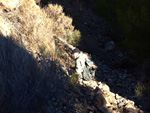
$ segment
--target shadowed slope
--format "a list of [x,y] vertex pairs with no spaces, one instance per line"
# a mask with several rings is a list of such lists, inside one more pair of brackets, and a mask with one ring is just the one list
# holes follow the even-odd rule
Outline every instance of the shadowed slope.
[[62,83],[54,73],[54,68],[52,67],[55,67],[52,62],[48,62],[52,65],[50,66],[39,65],[33,57],[25,50],[21,47],[18,46],[12,41],[7,38],[0,36],[0,93],[0,112],[7,113],[9,112],[14,113],[23,113],[36,112],[41,110],[43,106],[45,106],[48,100],[49,99],[53,97],[55,94],[55,98],[57,95],[54,93],[58,90],[55,89]]

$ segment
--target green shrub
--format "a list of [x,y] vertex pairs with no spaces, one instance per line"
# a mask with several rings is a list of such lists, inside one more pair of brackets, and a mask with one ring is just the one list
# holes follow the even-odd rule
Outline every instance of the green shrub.
[[42,46],[39,46],[40,51],[43,55],[44,51],[45,53],[46,47],[45,45],[40,45]]
[[121,40],[119,44],[128,51],[135,51],[130,53],[136,58],[143,59],[150,57],[150,53],[148,52],[150,49],[150,26],[149,27],[150,23],[150,1],[148,0],[137,0],[139,1],[131,0],[125,0],[127,1],[117,0],[113,1],[109,0],[95,0],[98,4],[97,13],[98,13],[102,16],[106,17],[107,21],[108,19],[108,24],[111,25],[112,29],[113,36],[115,40]]
[[71,75],[70,82],[70,84],[74,86],[75,85],[77,85],[78,81],[78,76],[74,71]]
[[76,47],[79,46],[81,39],[81,34],[79,30],[75,30],[72,34],[68,36],[68,40],[67,40],[69,44],[70,44]]
[[140,83],[138,83],[135,91],[137,96],[141,97],[142,96],[146,94],[150,94],[150,87],[144,85]]
[[62,57],[63,55],[62,50],[58,48],[56,50],[56,54],[58,57]]

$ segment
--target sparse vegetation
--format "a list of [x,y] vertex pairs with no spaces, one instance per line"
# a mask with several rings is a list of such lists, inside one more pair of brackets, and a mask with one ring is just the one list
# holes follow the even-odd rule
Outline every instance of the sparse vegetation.
[[[62,52],[60,49],[55,52],[55,42],[52,36],[57,36],[67,40],[68,36],[74,33],[74,28],[72,25],[72,19],[66,16],[63,12],[63,8],[59,5],[55,5],[49,4],[47,8],[42,9],[38,6],[36,4],[34,0],[25,0],[21,1],[17,0],[19,1],[19,6],[10,10],[10,11],[6,13],[0,10],[0,33],[5,36],[8,36],[9,38],[4,37],[0,38],[0,93],[0,112],[6,113],[10,112],[13,113],[21,112],[19,113],[39,112],[49,99],[54,93],[58,82],[60,86],[62,82],[57,79],[57,74],[61,72],[59,61],[55,64],[51,61],[44,61],[42,58],[48,57],[53,60],[56,53],[60,57],[62,56]],[[35,56],[40,62],[42,59],[42,64],[36,61],[33,56]],[[10,1],[5,1],[6,5]],[[41,60],[38,55],[40,53]]]
[[44,45],[40,45],[42,46],[39,46],[40,51],[43,55],[46,50],[46,46]]
[[78,81],[78,77],[77,73],[73,72],[72,72],[70,80],[70,84],[74,86],[77,85]]
[[62,50],[58,48],[56,50],[56,56],[58,57],[62,57],[63,55]]
[[137,0],[139,1],[131,0],[125,0],[127,1],[117,0],[113,1],[109,0],[96,0],[96,1],[98,4],[97,12],[102,16],[103,16],[107,19],[109,23],[108,24],[112,26],[112,34],[110,35],[114,36],[114,40],[120,41],[120,45],[121,47],[126,49],[132,56],[138,59],[143,59],[148,58],[150,57],[150,53],[147,51],[150,51],[150,28],[149,23],[150,25],[150,14],[149,16],[150,8],[150,1],[148,0]]
[[46,53],[40,50],[43,49],[45,49],[40,45],[44,45],[46,48],[45,52],[49,51],[51,57],[54,57],[55,55],[55,44],[53,36],[55,36],[63,38],[65,40],[69,39],[68,38],[68,36],[72,36],[71,37],[76,39],[73,40],[78,40],[79,31],[74,30],[74,26],[72,26],[72,19],[69,17],[65,16],[65,15],[63,12],[63,8],[59,5],[56,4],[56,5],[49,4],[46,8],[42,9],[39,9],[41,8],[37,6],[34,0],[23,0],[23,1],[19,7],[15,10],[12,10],[8,15],[6,14],[1,14],[2,18],[8,18],[7,20],[5,19],[1,21],[3,22],[4,20],[6,24],[7,23],[11,32],[9,35],[11,36],[13,32],[13,36],[17,42],[19,42],[24,45],[25,48],[30,51],[36,51],[36,53],[37,53],[41,52]]
[[53,82],[54,72],[51,67],[46,67],[42,68],[42,64],[41,66],[37,64],[36,60],[25,50],[22,47],[18,46],[12,41],[4,37],[0,36],[0,79],[0,106],[0,112],[3,113],[9,113],[7,112],[16,113],[18,112],[23,113],[27,113],[31,112],[33,113],[39,111],[43,105],[45,105],[47,100],[50,96],[52,92],[51,91],[50,84],[54,83]]
[[81,34],[79,30],[75,30],[72,34],[68,36],[68,40],[67,40],[69,44],[70,44],[76,47],[80,45],[81,38]]
[[78,78],[78,74],[74,72],[72,72],[70,80],[70,85],[74,90],[76,92],[80,94],[81,94],[81,86],[79,84]]
[[138,83],[135,91],[137,96],[141,97],[142,96],[150,94],[150,87],[146,85],[146,86],[141,83]]

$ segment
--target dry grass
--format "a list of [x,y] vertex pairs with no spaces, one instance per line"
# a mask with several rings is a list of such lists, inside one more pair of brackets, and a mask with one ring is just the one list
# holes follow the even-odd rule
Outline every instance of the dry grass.
[[[39,56],[44,56],[48,57],[52,59],[61,56],[61,51],[58,51],[57,57],[55,56],[55,45],[54,36],[63,37],[66,41],[69,35],[70,37],[74,32],[74,28],[72,25],[72,19],[66,16],[65,15],[61,6],[57,5],[49,5],[46,9],[42,9],[36,5],[34,0],[23,0],[19,2],[16,8],[12,8],[10,11],[6,12],[0,9],[0,33],[4,35],[10,37],[8,38],[4,37],[0,37],[0,97],[0,112],[9,113],[7,112],[15,113],[19,112],[22,113],[37,112],[46,102],[48,97],[55,92],[51,91],[56,89],[54,87],[52,90],[51,85],[58,87],[55,85],[59,85],[62,83],[57,79],[57,75],[52,74],[57,70],[60,70],[60,68],[50,62],[49,65],[43,58],[41,65],[32,57],[37,55],[34,54],[40,54]],[[8,0],[2,0],[6,2],[11,2]]]
[[24,0],[0,0],[0,4],[2,1],[2,4],[8,8],[12,9],[20,6],[21,4],[20,3]]
[[142,83],[138,83],[136,87],[136,90],[135,91],[137,96],[139,97],[143,96],[148,95],[150,94],[150,89],[149,85],[143,85]]
[[15,16],[18,16],[18,19],[21,24],[21,28],[20,30],[23,35],[24,33],[26,37],[23,39],[24,41],[27,45],[24,45],[30,47],[31,51],[41,52],[39,48],[43,45],[45,45],[47,50],[45,51],[50,51],[52,56],[55,54],[55,46],[53,36],[54,35],[53,30],[53,23],[52,19],[48,18],[47,19],[47,14],[42,11],[38,6],[36,6],[35,2],[34,2],[31,0],[25,0],[22,6],[20,7],[19,8],[19,13]]
[[81,39],[81,34],[79,30],[75,30],[72,34],[68,36],[67,42],[72,45],[76,47],[80,45]]
[[[22,44],[23,44],[26,49],[34,53],[40,53],[40,47],[43,45],[47,46],[46,47],[46,53],[50,52],[51,57],[55,57],[55,43],[53,37],[54,36],[61,37],[67,40],[68,36],[72,36],[73,33],[74,35],[74,28],[72,25],[72,19],[66,16],[65,15],[61,6],[49,4],[47,7],[47,8],[42,9],[38,6],[36,4],[34,0],[24,0],[19,7],[7,13],[1,13],[2,17],[8,25],[6,27],[8,28],[9,26],[11,33],[8,34],[8,35],[15,38],[14,39],[16,40]],[[0,29],[3,32],[7,30]],[[5,32],[6,35],[5,36],[7,35]]]
[[21,47],[17,46],[14,42],[9,40],[9,39],[0,36],[0,93],[0,112],[3,113],[30,113],[28,112],[36,113],[41,109],[43,109],[41,107],[45,105],[47,101],[53,93],[53,91],[56,88],[50,86],[55,83],[55,87],[56,87],[56,81],[53,79],[57,76],[55,75],[54,74],[54,70],[50,67],[46,66],[48,67],[39,66],[35,59],[25,50]]
[[54,24],[53,28],[54,27],[53,31],[54,29],[53,33],[54,32],[56,36],[61,37],[65,39],[66,39],[68,35],[72,34],[74,29],[74,26],[72,26],[72,19],[66,16],[65,15],[63,12],[63,8],[59,5],[56,4],[56,5],[49,4],[44,10],[47,14],[47,17],[51,18],[53,20]]

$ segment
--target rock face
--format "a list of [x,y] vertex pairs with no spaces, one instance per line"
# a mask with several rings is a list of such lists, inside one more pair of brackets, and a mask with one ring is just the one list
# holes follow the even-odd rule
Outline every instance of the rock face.
[[16,8],[20,6],[23,0],[0,0],[0,4],[1,3],[8,8],[12,9]]
[[[51,48],[55,44],[52,44],[55,41],[48,39],[50,38],[45,39],[40,37],[48,37],[50,36],[46,34],[48,33],[53,34],[50,29],[52,28],[54,24],[51,26],[46,27],[46,25],[50,23],[51,22],[48,17],[46,19],[46,14],[42,15],[42,12],[39,7],[37,7],[35,3],[32,3],[28,2],[28,5],[20,7],[22,8],[22,9],[19,14],[18,12],[14,10],[14,14],[18,16],[18,18],[13,18],[14,16],[7,15],[3,16],[7,18],[3,18],[2,19],[0,15],[0,30],[4,36],[10,36],[12,31],[11,26],[15,26],[18,21],[19,25],[18,23],[18,29],[16,30],[20,30],[19,28],[23,28],[22,31],[25,35],[29,33],[30,33],[29,36],[33,38],[28,38],[29,41],[25,41],[25,40],[22,41],[26,47],[30,47],[29,43],[28,42],[32,42],[36,40],[36,42],[40,43],[41,41],[41,47],[44,45]],[[107,113],[107,112],[111,113],[133,112],[142,112],[136,106],[135,108],[134,102],[124,98],[115,93],[111,92],[109,86],[104,83],[95,81],[83,81],[82,85],[89,87],[94,90],[93,95],[92,101],[94,106],[89,107],[94,109],[91,109],[97,112]],[[103,65],[101,67],[103,73],[98,73],[101,75],[106,75],[107,73],[107,79],[110,83],[114,84],[112,78],[117,78],[116,82],[115,80],[116,86],[123,87],[123,85],[121,86],[119,81],[122,81],[122,78],[124,78],[127,76],[121,76],[121,78],[111,75],[116,75],[116,73],[112,73],[115,71],[107,69],[107,66]],[[19,0],[0,0],[0,4],[3,4],[3,7],[8,6],[5,8],[9,8],[11,10],[16,8],[21,5],[21,1]],[[114,49],[116,44],[112,41],[111,41],[105,44],[105,50],[110,51]],[[72,88],[70,94],[71,99],[67,100],[71,100],[73,95],[76,95],[72,93]],[[11,22],[12,19],[12,23],[7,22],[8,16]],[[58,102],[54,99],[57,108],[59,105],[57,106]],[[34,27],[33,26],[37,26],[36,29],[31,29]],[[37,12],[33,13],[34,8]],[[29,23],[26,22],[26,20],[30,20]],[[22,23],[27,26],[21,26]],[[35,22],[36,18],[38,20],[37,23]],[[28,12],[32,15],[26,15],[29,13],[26,12]],[[31,16],[33,21],[30,21]],[[25,37],[21,34],[18,34],[23,37]],[[48,46],[50,43],[53,45],[49,46]],[[37,46],[39,46],[35,44],[31,45]],[[77,90],[75,93],[79,93]],[[70,102],[64,102],[65,104]],[[79,94],[78,96],[80,95],[81,96],[83,94]],[[45,25],[46,21],[48,23]],[[85,29],[87,33],[87,31],[89,30]],[[38,52],[36,51],[36,49],[34,53]],[[32,0],[27,0],[30,1],[34,1]],[[55,8],[57,9],[56,12],[59,8]],[[89,16],[87,17],[91,17],[93,16]],[[91,32],[91,28],[89,31]],[[31,33],[32,30],[34,32]],[[66,64],[66,60],[65,58],[65,62]],[[66,108],[66,104],[64,108]],[[66,111],[64,112],[68,112],[70,111]],[[83,97],[78,97],[80,98],[82,98]],[[36,15],[41,15],[39,16]],[[14,25],[11,24],[13,23]],[[91,25],[94,26],[96,25]],[[24,27],[29,27],[27,28]]]
[[100,89],[99,92],[98,90],[94,97],[94,105],[97,105],[106,106],[106,101],[103,93]]
[[[135,106],[134,102],[116,94],[110,91],[110,90],[109,86],[104,83],[100,82],[92,81],[86,81],[81,82],[83,83],[82,85],[90,87],[94,89],[94,94],[91,95],[94,95],[93,99],[93,103],[95,107],[96,111],[104,113],[111,113],[109,112],[114,113],[142,113],[144,112],[140,110],[140,109]],[[95,84],[96,83],[98,84]],[[92,85],[93,84],[95,85]]]

